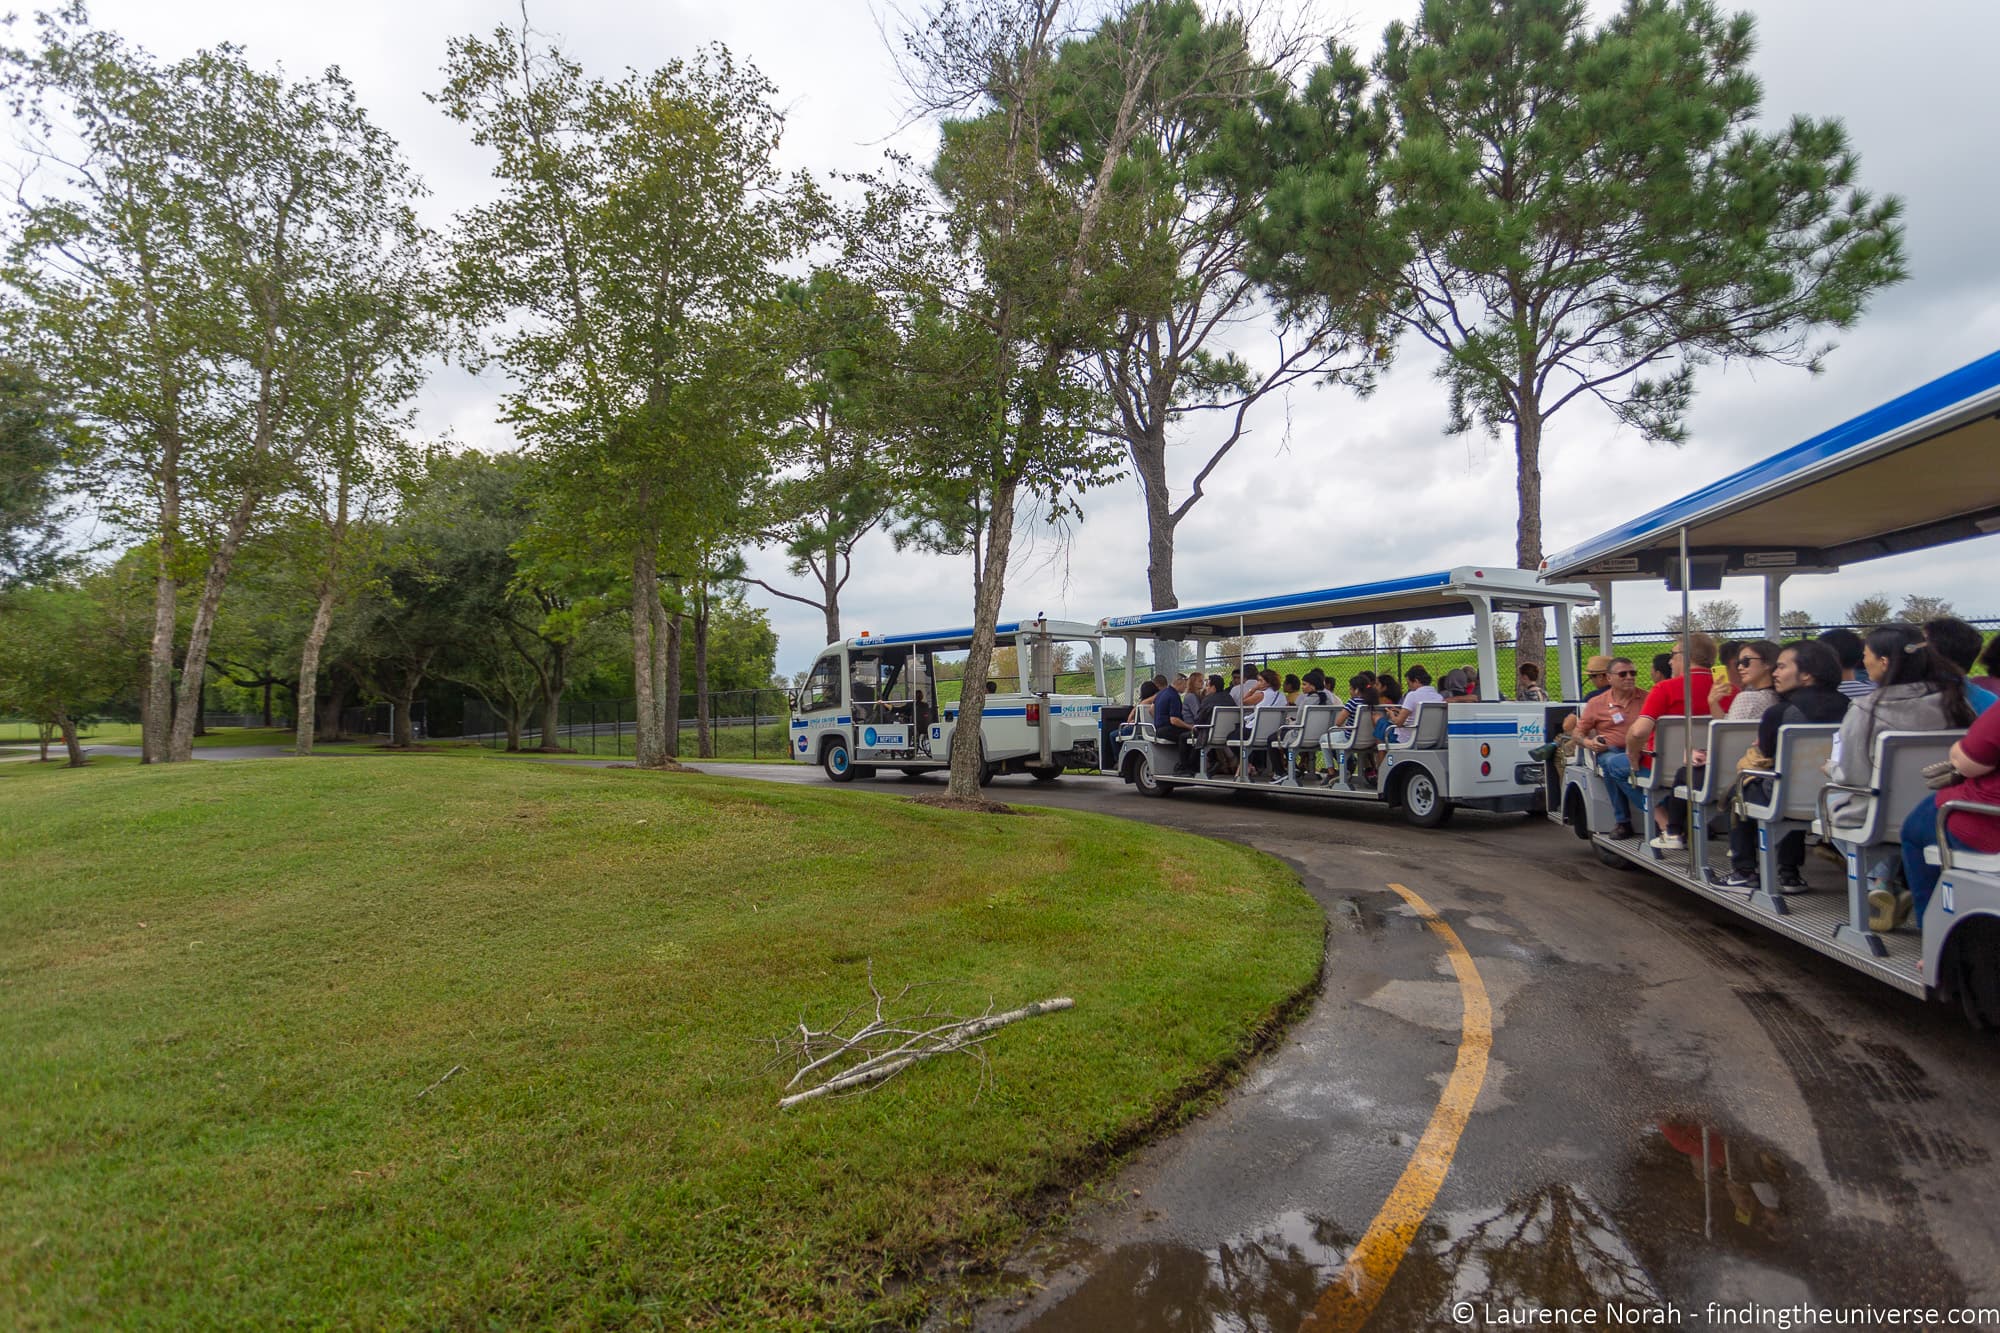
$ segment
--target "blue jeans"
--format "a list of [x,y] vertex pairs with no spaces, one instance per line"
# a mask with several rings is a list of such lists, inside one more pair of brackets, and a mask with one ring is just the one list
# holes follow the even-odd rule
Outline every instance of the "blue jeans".
[[[1914,901],[1914,914],[1919,923],[1941,876],[1941,868],[1926,863],[1924,849],[1937,844],[1938,812],[1934,797],[1927,796],[1906,816],[1901,829],[1901,854],[1906,883]],[[1956,850],[1964,850],[1963,841],[1953,835],[1949,845]]]
[[1623,824],[1637,825],[1646,808],[1645,795],[1632,783],[1632,765],[1629,757],[1621,748],[1601,756],[1598,762],[1598,770],[1605,783],[1616,821]]

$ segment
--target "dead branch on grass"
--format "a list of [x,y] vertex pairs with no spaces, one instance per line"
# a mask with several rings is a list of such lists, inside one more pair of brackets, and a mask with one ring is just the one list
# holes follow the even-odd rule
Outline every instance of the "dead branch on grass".
[[[777,1105],[782,1110],[822,1096],[869,1091],[924,1060],[947,1054],[966,1054],[985,1064],[983,1045],[998,1028],[1028,1018],[1074,1007],[1072,998],[1058,997],[997,1013],[992,1003],[978,1016],[963,1017],[926,1005],[920,1013],[899,1016],[893,1011],[915,991],[940,983],[911,983],[889,997],[874,984],[871,960],[867,973],[871,1001],[854,1004],[829,1026],[815,1030],[802,1016],[795,1028],[774,1040],[774,1065],[790,1062],[798,1065]],[[807,1083],[803,1091],[789,1091]]]

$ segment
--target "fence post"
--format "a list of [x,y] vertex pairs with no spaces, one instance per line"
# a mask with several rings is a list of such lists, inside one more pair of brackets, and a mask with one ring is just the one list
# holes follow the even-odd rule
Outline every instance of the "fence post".
[[761,707],[761,691],[753,691],[751,700],[752,708],[751,725],[752,749],[752,757],[754,761],[758,756],[758,734],[760,729]]

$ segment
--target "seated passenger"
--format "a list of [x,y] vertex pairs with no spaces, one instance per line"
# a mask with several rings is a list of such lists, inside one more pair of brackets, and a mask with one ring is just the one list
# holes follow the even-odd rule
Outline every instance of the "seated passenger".
[[1995,693],[1970,677],[1977,664],[1983,641],[1980,631],[1969,623],[1956,617],[1940,617],[1926,622],[1922,628],[1923,637],[1930,646],[1967,675],[1966,694],[1975,714],[1982,715],[1997,701]]
[[1973,683],[2000,697],[2000,635],[1996,635],[1985,647],[1975,664],[1982,674],[1971,677]]
[[[1737,683],[1724,720],[1749,722],[1758,720],[1778,699],[1772,675],[1780,650],[1776,644],[1767,640],[1736,642],[1736,652],[1723,660]],[[1702,783],[1707,760],[1707,751],[1696,747],[1690,753],[1689,764],[1677,770],[1662,800],[1667,833],[1681,836],[1686,826],[1686,801],[1671,794],[1673,786],[1698,786]]]
[[1432,686],[1432,679],[1427,669],[1420,664],[1410,667],[1404,674],[1410,686],[1398,704],[1387,705],[1385,709],[1394,728],[1395,743],[1408,744],[1416,739],[1415,723],[1417,709],[1424,703],[1445,704],[1445,696]]
[[1625,749],[1629,728],[1638,717],[1643,695],[1638,684],[1636,667],[1629,658],[1610,659],[1606,677],[1612,682],[1609,688],[1592,696],[1579,712],[1576,732],[1578,748],[1598,756],[1598,774],[1604,778],[1615,822],[1611,837],[1622,839],[1634,837],[1635,814],[1644,810],[1643,798],[1631,782],[1631,764]]
[[1165,688],[1157,688],[1151,700],[1154,734],[1157,741],[1176,746],[1176,770],[1183,770],[1186,766],[1185,750],[1182,741],[1187,725],[1182,716],[1182,697],[1170,682]]
[[1302,682],[1297,674],[1288,674],[1283,677],[1282,688],[1287,704],[1297,706],[1302,692]]
[[1524,702],[1548,702],[1548,695],[1541,683],[1541,671],[1533,662],[1519,664],[1517,671],[1517,698]]
[[[1246,715],[1243,733],[1247,738],[1261,729],[1269,736],[1275,736],[1274,726],[1283,725],[1259,721],[1274,711],[1283,716],[1290,707],[1285,697],[1280,676],[1272,669],[1266,668],[1260,672],[1257,683],[1260,688],[1254,693],[1246,691],[1246,708],[1254,710]],[[1253,777],[1275,779],[1279,765],[1275,751],[1268,741],[1252,751]]]
[[[1872,630],[1865,643],[1863,662],[1875,689],[1857,701],[1844,718],[1827,770],[1832,783],[1864,786],[1871,774],[1875,736],[1889,731],[1931,731],[1969,727],[1974,715],[1965,693],[1965,675],[1954,664],[1925,644],[1916,628],[1897,623]],[[1828,798],[1827,809],[1835,827],[1854,827],[1865,819],[1865,810],[1849,793],[1834,793]]]
[[[1834,648],[1819,640],[1804,640],[1781,648],[1771,678],[1778,699],[1760,715],[1757,745],[1744,760],[1738,781],[1746,788],[1768,780],[1759,776],[1759,770],[1769,770],[1775,757],[1779,727],[1798,724],[1823,724],[1841,721],[1849,709],[1849,699],[1836,688],[1844,675]],[[1729,831],[1731,870],[1726,875],[1710,870],[1710,879],[1720,886],[1741,889],[1759,886],[1757,863],[1758,831],[1754,821],[1738,818]],[[1805,851],[1805,831],[1797,829],[1784,835],[1776,848],[1779,890],[1803,891],[1806,886],[1802,876]]]
[[1843,671],[1843,678],[1839,686],[1840,692],[1851,700],[1863,697],[1876,687],[1865,671],[1863,662],[1864,644],[1861,636],[1851,629],[1835,628],[1824,632],[1817,637],[1835,652]]
[[1720,669],[1712,674],[1711,688],[1706,703],[1706,715],[1718,719],[1726,717],[1732,700],[1740,687],[1736,660],[1744,645],[1743,641],[1729,640],[1722,643],[1718,650],[1717,663]]
[[1474,685],[1475,674],[1472,669],[1460,667],[1447,672],[1436,687],[1446,703],[1458,703],[1476,699],[1477,695]]
[[1648,688],[1671,678],[1675,673],[1672,653],[1661,653],[1655,655],[1652,661],[1652,679]]
[[[1884,929],[1874,923],[1887,918],[1893,927],[1914,916],[1919,924],[1940,877],[1940,868],[1926,863],[1924,849],[1937,843],[1939,810],[1957,802],[2000,805],[2000,709],[1990,709],[1977,718],[1965,736],[1955,744],[1948,758],[1963,780],[1939,790],[1912,809],[1901,828],[1901,854],[1907,890],[1890,902],[1887,890],[1870,891],[1871,929]],[[2000,817],[1968,811],[1952,817],[1946,834],[1953,849],[1987,853],[2000,852]]]
[[[1712,687],[1711,668],[1715,659],[1716,642],[1707,633],[1695,632],[1687,637],[1686,648],[1693,656],[1692,668],[1683,659],[1683,650],[1677,647],[1669,656],[1672,675],[1649,690],[1639,718],[1628,730],[1626,751],[1634,773],[1643,772],[1650,763],[1657,720],[1667,716],[1684,716],[1691,701],[1697,709],[1704,709]],[[1650,844],[1659,851],[1684,849],[1684,840],[1666,827],[1664,806],[1652,810],[1659,833]]]
[[[1225,738],[1213,736],[1214,714],[1218,708],[1231,705],[1231,700],[1223,679],[1218,673],[1207,676],[1195,722],[1197,727],[1205,729],[1201,734],[1216,743]],[[1209,751],[1209,772],[1213,775],[1227,770],[1230,759],[1227,750],[1218,745],[1211,745]]]

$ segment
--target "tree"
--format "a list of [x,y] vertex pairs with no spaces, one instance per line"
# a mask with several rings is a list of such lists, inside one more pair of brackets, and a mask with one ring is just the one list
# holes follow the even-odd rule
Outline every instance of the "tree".
[[[1722,16],[1708,0],[1632,0],[1600,27],[1590,26],[1584,0],[1425,0],[1414,23],[1391,23],[1375,71],[1395,137],[1384,168],[1407,258],[1378,272],[1383,313],[1443,353],[1440,374],[1450,389],[1449,429],[1511,433],[1517,465],[1517,564],[1532,570],[1542,560],[1541,445],[1547,421],[1577,399],[1595,399],[1647,440],[1681,442],[1698,367],[1712,359],[1772,361],[1818,369],[1829,346],[1813,341],[1822,329],[1851,327],[1871,294],[1905,275],[1898,199],[1875,199],[1856,185],[1858,162],[1839,123],[1801,118],[1766,132],[1749,15]],[[1301,154],[1273,188],[1259,242],[1295,266],[1346,243],[1339,203],[1351,197],[1367,212],[1367,192],[1327,189],[1326,178],[1348,179],[1344,168],[1317,169]],[[1523,651],[1533,656],[1544,643],[1540,611],[1522,614]],[[1325,132],[1307,106],[1292,137]],[[1345,69],[1352,55],[1336,50],[1329,63]]]
[[63,738],[71,768],[86,763],[77,728],[125,683],[130,667],[130,639],[120,632],[118,605],[101,578],[97,584],[49,583],[15,588],[0,598],[0,709],[40,722]]
[[[939,0],[927,22],[904,33],[907,78],[920,109],[944,117],[942,145],[930,175],[941,210],[942,237],[899,233],[924,244],[896,247],[899,289],[913,309],[936,312],[936,330],[971,353],[935,380],[928,398],[955,397],[977,415],[981,428],[961,438],[928,438],[914,451],[912,480],[941,486],[956,504],[972,499],[986,508],[965,685],[952,744],[950,794],[965,801],[978,798],[984,689],[1017,519],[1025,510],[1058,519],[1071,510],[1075,492],[1106,481],[1118,470],[1118,454],[1088,430],[1099,413],[1089,374],[1118,310],[1160,305],[1170,274],[1146,253],[1149,202],[1114,188],[1115,171],[1141,132],[1140,93],[1159,66],[1160,52],[1149,40],[1128,41],[1100,77],[1116,81],[1104,94],[1111,118],[1100,126],[1095,161],[1078,154],[1053,160],[1040,152],[1063,113],[1056,73],[1068,0]],[[921,220],[908,191],[890,212]],[[1128,17],[1143,33],[1148,13],[1135,9]]]
[[1937,619],[1956,616],[1953,604],[1948,600],[1936,597],[1910,594],[1904,596],[1902,606],[1897,613],[1897,619],[1903,622],[1918,625]]
[[[1602,627],[1602,615],[1598,609],[1578,610],[1573,616],[1572,625],[1573,634],[1579,639],[1595,639],[1600,635]],[[1604,651],[1609,652],[1608,646],[1599,644]]]
[[667,724],[680,666],[677,582],[693,569],[703,543],[735,528],[768,466],[768,441],[785,398],[780,348],[760,344],[745,316],[776,287],[775,269],[804,242],[818,198],[803,181],[784,179],[773,162],[782,125],[768,80],[720,47],[614,83],[595,79],[524,29],[453,40],[439,105],[495,155],[501,198],[459,218],[456,267],[466,311],[497,326],[492,350],[518,386],[507,395],[506,418],[547,463],[544,503],[573,544],[567,556],[577,565],[618,563],[627,572],[636,704],[636,760],[643,767],[670,763],[678,729]]
[[762,539],[785,549],[792,576],[812,578],[813,595],[800,595],[747,576],[744,581],[823,612],[828,643],[841,639],[840,594],[851,573],[854,547],[889,515],[895,496],[884,451],[892,415],[885,401],[899,354],[899,337],[878,293],[832,270],[820,269],[802,283],[788,284],[774,307],[798,400],[780,444],[781,458],[794,468],[772,485],[762,503]]
[[1723,632],[1738,629],[1742,620],[1741,606],[1733,600],[1715,599],[1703,602],[1694,608],[1694,622],[1697,628],[1711,632]]
[[1337,646],[1343,653],[1352,654],[1372,651],[1376,641],[1368,629],[1352,629],[1341,634],[1337,641]]
[[1893,617],[1893,608],[1887,597],[1879,594],[1857,599],[1847,610],[1847,623],[1864,631],[1879,627],[1890,622]]
[[[214,625],[235,559],[312,426],[306,408],[316,376],[325,374],[323,330],[339,300],[398,238],[413,234],[415,184],[390,140],[369,122],[337,71],[303,83],[255,70],[227,45],[163,66],[111,35],[81,27],[80,10],[40,18],[41,50],[5,53],[17,98],[60,185],[24,203],[24,228],[9,271],[36,324],[36,336],[101,446],[89,469],[120,519],[152,541],[157,555],[154,644],[144,720],[147,759],[189,759]],[[199,563],[200,589],[174,694],[174,635],[179,587]]]
[[1409,642],[1413,649],[1428,649],[1436,646],[1437,640],[1437,631],[1429,626],[1419,626],[1411,631]]
[[1802,632],[1810,631],[1817,627],[1816,619],[1810,612],[1800,609],[1781,611],[1780,630]]
[[[1176,530],[1203,496],[1203,485],[1247,432],[1249,415],[1259,402],[1300,382],[1323,379],[1367,392],[1383,359],[1373,307],[1358,300],[1271,306],[1251,272],[1244,228],[1259,208],[1268,159],[1243,132],[1244,112],[1254,103],[1279,100],[1289,48],[1260,55],[1242,16],[1205,17],[1194,0],[1142,0],[1105,19],[1087,39],[1065,44],[1054,65],[1052,97],[1057,108],[1041,150],[1052,166],[1099,170],[1107,161],[1107,138],[1123,126],[1118,99],[1134,95],[1137,126],[1111,167],[1115,190],[1146,203],[1146,231],[1137,241],[1137,254],[1172,271],[1165,303],[1135,303],[1119,311],[1113,339],[1095,358],[1108,409],[1099,429],[1126,449],[1140,484],[1147,520],[1149,593],[1153,609],[1177,607],[1173,564]],[[1213,420],[1221,421],[1221,438],[1203,443],[1185,495],[1175,504],[1168,474],[1169,445],[1186,445],[1191,428]],[[1254,368],[1239,349],[1274,333],[1263,365]]]
[[57,572],[65,509],[59,493],[67,441],[67,424],[52,392],[30,362],[12,357],[0,357],[0,590],[28,581],[48,578]]
[[1392,649],[1400,647],[1409,635],[1409,627],[1397,622],[1385,622],[1378,627],[1377,636],[1380,643],[1385,647]]
[[1320,630],[1312,630],[1300,633],[1298,643],[1300,655],[1306,658],[1313,658],[1318,656],[1327,636],[1325,632]]

